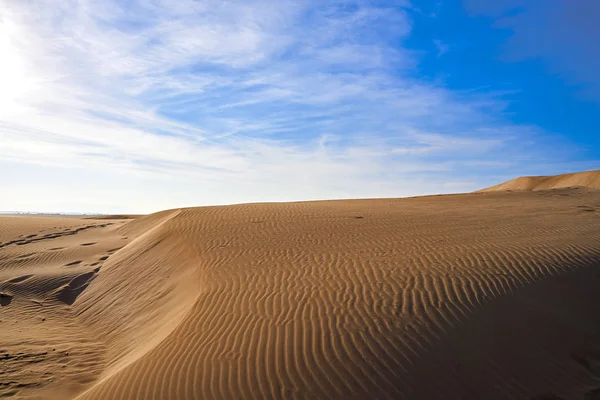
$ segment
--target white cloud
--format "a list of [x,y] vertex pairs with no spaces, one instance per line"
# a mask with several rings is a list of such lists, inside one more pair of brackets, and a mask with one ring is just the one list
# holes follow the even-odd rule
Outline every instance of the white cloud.
[[257,201],[415,195],[461,188],[474,189],[485,181],[467,164],[481,162],[478,174],[497,171],[494,162],[517,166],[539,148],[539,143],[522,141],[540,136],[534,127],[509,125],[501,119],[502,99],[453,92],[415,78],[416,54],[397,45],[411,34],[411,21],[400,6],[383,8],[369,1],[315,0],[189,1],[143,0],[131,1],[47,0],[38,2],[4,2],[1,18],[0,58],[11,60],[0,68],[0,164],[11,196],[1,196],[0,209],[33,208],[48,211],[117,211],[146,212],[175,206]]

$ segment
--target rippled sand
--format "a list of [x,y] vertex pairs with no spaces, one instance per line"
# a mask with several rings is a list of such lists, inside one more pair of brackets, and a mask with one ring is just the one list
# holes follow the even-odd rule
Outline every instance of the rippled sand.
[[600,191],[578,188],[538,192],[486,193],[401,199],[365,200],[243,205],[172,210],[134,219],[100,219],[0,217],[0,396],[33,399],[468,399],[593,399],[600,395]]

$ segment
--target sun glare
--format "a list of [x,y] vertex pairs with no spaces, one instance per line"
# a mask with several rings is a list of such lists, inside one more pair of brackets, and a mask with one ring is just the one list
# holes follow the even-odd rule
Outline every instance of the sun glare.
[[17,30],[9,21],[0,21],[0,116],[13,112],[20,108],[23,101],[27,100],[27,97],[34,88],[34,78],[29,74],[28,69],[27,61],[22,50],[18,46],[15,41]]

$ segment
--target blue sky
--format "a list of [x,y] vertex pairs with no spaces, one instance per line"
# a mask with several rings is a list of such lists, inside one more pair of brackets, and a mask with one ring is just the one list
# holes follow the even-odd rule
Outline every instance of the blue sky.
[[597,1],[471,0],[321,0],[171,1],[165,0],[53,1],[0,1],[0,168],[3,178],[0,210],[95,212],[150,212],[174,207],[247,202],[376,197],[395,197],[476,190],[519,175],[548,174],[600,168],[600,24],[600,5]]

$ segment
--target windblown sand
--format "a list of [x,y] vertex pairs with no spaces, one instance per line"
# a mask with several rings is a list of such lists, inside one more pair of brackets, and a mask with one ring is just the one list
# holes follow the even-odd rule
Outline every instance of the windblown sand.
[[600,192],[584,189],[514,193],[485,193],[420,198],[239,205],[167,211],[136,219],[89,219],[0,217],[0,396],[24,399],[159,399],[600,399]]

